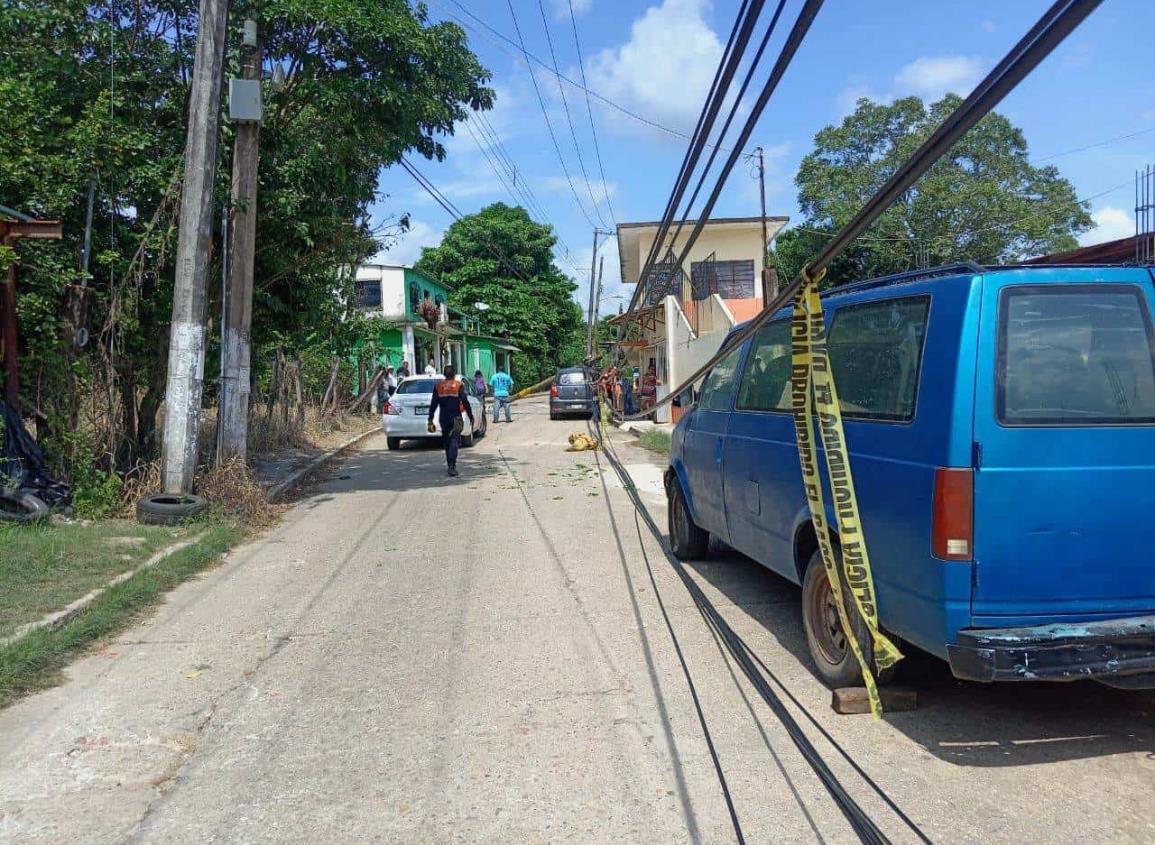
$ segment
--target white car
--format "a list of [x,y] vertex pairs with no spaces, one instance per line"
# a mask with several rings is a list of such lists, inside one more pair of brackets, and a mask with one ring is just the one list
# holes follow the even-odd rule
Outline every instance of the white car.
[[[390,450],[398,450],[403,440],[441,438],[438,414],[434,415],[435,433],[428,432],[427,425],[429,408],[432,401],[434,385],[444,379],[443,375],[418,375],[405,378],[400,382],[395,393],[386,404],[382,415],[383,429],[387,437],[387,445]],[[477,439],[486,435],[487,422],[481,398],[476,395],[470,380],[457,379],[464,384],[476,426],[471,429],[468,417],[464,418],[465,428],[461,435],[461,446],[471,447]]]

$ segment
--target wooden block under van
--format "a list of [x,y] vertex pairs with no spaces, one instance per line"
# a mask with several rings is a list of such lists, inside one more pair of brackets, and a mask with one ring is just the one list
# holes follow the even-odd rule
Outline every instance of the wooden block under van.
[[[870,712],[869,699],[865,687],[848,687],[832,690],[832,709],[838,714],[864,714]],[[897,687],[880,687],[879,692],[884,712],[899,712],[912,711],[917,708],[917,694],[914,689]]]

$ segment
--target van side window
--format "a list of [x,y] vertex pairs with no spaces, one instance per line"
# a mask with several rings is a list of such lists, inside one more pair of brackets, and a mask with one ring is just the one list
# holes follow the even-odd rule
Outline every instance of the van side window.
[[907,422],[913,419],[930,301],[929,295],[840,306],[835,312],[828,339],[828,350],[843,415],[847,418],[873,420]]
[[706,410],[729,410],[730,402],[736,377],[736,372],[742,347],[739,346],[719,361],[706,377],[699,404],[700,408]]
[[784,319],[772,322],[763,327],[755,334],[750,353],[747,357],[739,389],[737,408],[741,410],[768,411],[792,411],[790,388],[792,365],[790,322]]
[[1019,286],[1004,288],[1000,305],[998,373],[998,414],[1001,422],[1012,425],[1049,425],[1138,424],[1155,422],[1155,349],[1150,316],[1143,293],[1134,285],[1076,285]]

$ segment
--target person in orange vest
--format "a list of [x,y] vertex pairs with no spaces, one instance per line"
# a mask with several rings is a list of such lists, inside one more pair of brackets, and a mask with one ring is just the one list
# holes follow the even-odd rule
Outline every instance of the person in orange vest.
[[428,430],[432,433],[437,430],[434,424],[434,413],[438,414],[449,475],[454,477],[459,475],[456,465],[460,443],[460,437],[464,427],[463,414],[468,416],[472,428],[475,422],[464,382],[457,380],[455,368],[451,365],[444,368],[444,379],[435,384],[429,410],[427,424]]

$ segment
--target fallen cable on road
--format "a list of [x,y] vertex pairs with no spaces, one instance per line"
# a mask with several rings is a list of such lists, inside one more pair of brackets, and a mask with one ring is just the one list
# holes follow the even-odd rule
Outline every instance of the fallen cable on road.
[[[641,522],[645,523],[652,536],[659,543],[668,562],[690,594],[700,613],[720,638],[728,651],[762,699],[779,720],[804,758],[827,789],[862,842],[872,845],[884,845],[891,842],[847,791],[758,668],[766,665],[756,658],[746,642],[732,629],[671,551],[662,532],[639,497],[635,484],[618,457],[611,438],[604,439],[604,454],[617,475],[634,508],[640,545],[656,597],[661,601],[641,532]],[[899,819],[926,845],[932,845],[930,838],[898,806],[850,757],[817,722],[794,696],[786,692],[789,698],[821,732],[894,812]],[[779,686],[785,688],[781,681],[766,670]],[[667,618],[671,637],[675,636]]]

